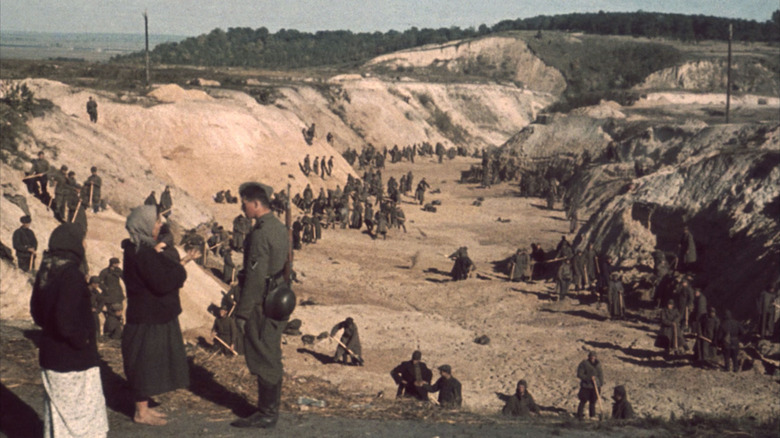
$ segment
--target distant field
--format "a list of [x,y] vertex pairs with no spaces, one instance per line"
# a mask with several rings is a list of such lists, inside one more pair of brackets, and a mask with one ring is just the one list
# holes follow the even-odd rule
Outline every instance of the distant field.
[[[40,60],[64,58],[94,62],[107,61],[114,56],[144,49],[144,37],[143,33],[135,34],[90,34],[72,33],[68,34],[23,32],[0,32],[0,59],[15,59]],[[150,48],[164,42],[179,41],[187,37],[172,35],[150,35]]]

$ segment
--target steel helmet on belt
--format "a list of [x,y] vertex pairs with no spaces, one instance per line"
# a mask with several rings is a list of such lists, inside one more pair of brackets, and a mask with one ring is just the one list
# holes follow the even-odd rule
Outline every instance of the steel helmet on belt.
[[292,313],[296,305],[296,297],[294,293],[287,283],[284,282],[270,291],[267,296],[264,303],[263,312],[266,317],[276,320],[282,321],[287,320]]

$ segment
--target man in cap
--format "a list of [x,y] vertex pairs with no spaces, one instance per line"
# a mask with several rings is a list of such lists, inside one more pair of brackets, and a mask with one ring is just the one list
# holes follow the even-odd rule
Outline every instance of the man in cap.
[[235,310],[236,325],[245,338],[245,356],[248,368],[252,374],[257,376],[258,386],[258,411],[248,417],[234,421],[231,425],[238,427],[271,428],[275,426],[278,418],[283,374],[281,343],[281,336],[287,322],[273,319],[264,314],[263,307],[269,292],[286,281],[284,277],[284,269],[289,249],[288,234],[284,225],[276,218],[270,207],[273,191],[272,187],[256,182],[249,182],[241,185],[239,189],[243,211],[248,219],[255,219],[256,223],[245,242],[243,269],[239,279],[241,290]]
[[517,382],[515,394],[507,399],[505,405],[502,410],[502,414],[506,416],[519,417],[527,417],[531,415],[531,413],[540,414],[540,409],[536,404],[531,394],[527,390],[527,384],[526,380],[522,379]]
[[123,272],[120,266],[120,260],[113,256],[109,261],[109,265],[99,273],[99,277],[100,288],[103,292],[102,297],[102,301],[107,308],[114,307],[122,311],[125,297],[123,291],[120,281]]
[[403,362],[392,370],[390,374],[398,386],[398,390],[396,396],[398,399],[402,396],[411,397],[415,397],[420,400],[427,401],[427,391],[425,385],[430,384],[432,377],[432,372],[421,359],[422,353],[418,350],[413,352],[411,360]]
[[571,266],[571,259],[565,258],[561,263],[556,274],[556,288],[559,295],[559,302],[563,302],[567,298],[568,290],[570,286],[573,276]]
[[[344,329],[339,344],[333,358],[334,362],[347,364],[348,362],[354,365],[362,365],[360,358],[362,351],[357,327],[352,317],[348,317],[343,321],[335,324],[330,333],[330,337],[335,337],[338,331]],[[353,357],[347,353],[346,349],[348,349],[358,357]],[[342,347],[342,344],[347,347]]]
[[732,370],[735,373],[740,371],[739,367],[738,356],[740,349],[740,337],[745,334],[745,330],[738,321],[733,318],[730,310],[724,311],[724,319],[721,323],[718,338],[723,349],[724,366],[726,371]]
[[102,178],[97,174],[98,170],[96,166],[92,166],[90,170],[91,174],[84,183],[82,192],[83,202],[84,205],[92,207],[94,213],[98,213],[101,199],[101,192]]
[[30,216],[25,215],[20,218],[21,226],[12,234],[12,244],[16,254],[18,265],[23,271],[27,272],[31,269],[36,252],[38,243],[35,234],[30,228],[31,220]]
[[429,392],[439,392],[439,396],[438,399],[439,405],[445,408],[460,408],[462,404],[461,384],[457,379],[452,376],[452,370],[450,365],[446,364],[439,367],[440,377],[433,385],[425,384],[425,389]]
[[589,405],[589,417],[594,418],[596,414],[596,407],[600,393],[600,388],[604,385],[603,374],[601,364],[598,360],[596,352],[590,351],[587,358],[578,365],[577,372],[577,376],[580,381],[580,389],[578,394],[579,402],[577,413],[577,418],[584,419],[584,407],[587,402]]
[[86,110],[92,123],[96,123],[98,119],[97,102],[90,95],[86,104]]
[[612,419],[621,420],[634,418],[634,413],[631,404],[628,402],[626,390],[624,386],[620,385],[614,388],[613,397],[612,397],[614,401],[612,409]]

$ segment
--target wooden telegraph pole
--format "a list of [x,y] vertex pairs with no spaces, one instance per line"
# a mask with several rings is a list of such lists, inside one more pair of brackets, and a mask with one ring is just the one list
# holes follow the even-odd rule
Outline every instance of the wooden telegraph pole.
[[732,24],[729,24],[728,56],[727,57],[727,90],[726,109],[725,113],[726,117],[726,123],[729,123],[730,110],[731,84],[731,74],[732,52],[732,48],[733,28]]
[[150,68],[149,45],[148,20],[148,16],[146,10],[145,10],[143,14],[145,25],[145,53],[146,87],[150,87]]

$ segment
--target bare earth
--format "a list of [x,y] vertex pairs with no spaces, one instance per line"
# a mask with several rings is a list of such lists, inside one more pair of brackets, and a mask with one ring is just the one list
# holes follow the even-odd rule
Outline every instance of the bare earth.
[[[318,335],[349,315],[358,323],[367,366],[360,368],[324,363],[335,349],[335,342],[325,341],[305,347],[298,336],[285,337],[284,362],[286,372],[282,418],[274,436],[517,436],[517,425],[495,416],[503,404],[498,395],[511,393],[517,380],[525,377],[536,400],[545,409],[541,419],[521,427],[530,436],[634,436],[667,435],[663,429],[618,428],[573,422],[578,384],[574,370],[589,349],[597,351],[604,367],[607,395],[618,384],[626,385],[634,410],[641,416],[686,418],[701,413],[765,421],[779,416],[778,384],[759,366],[738,374],[696,369],[685,360],[665,361],[653,345],[656,326],[653,310],[636,310],[628,322],[611,322],[586,293],[560,305],[551,301],[552,283],[508,283],[504,274],[493,272],[491,263],[509,256],[516,249],[537,241],[549,250],[569,228],[562,211],[543,210],[543,200],[517,197],[512,186],[504,184],[488,189],[457,183],[460,172],[476,160],[458,158],[440,165],[431,160],[388,165],[384,179],[413,170],[417,182],[423,175],[440,194],[427,194],[426,199],[443,201],[437,213],[429,213],[404,198],[408,233],[392,229],[387,240],[375,240],[356,230],[324,230],[322,240],[296,253],[295,268],[302,282],[295,287],[299,299],[310,299],[318,304],[298,307],[292,317],[303,320],[302,333]],[[193,361],[192,388],[160,396],[158,400],[173,419],[169,426],[158,430],[131,424],[117,343],[103,344],[104,380],[110,410],[111,436],[244,436],[227,425],[237,415],[247,415],[256,398],[255,386],[241,359],[214,356],[197,346],[189,349]],[[388,372],[419,348],[430,368],[449,363],[463,385],[464,411],[444,414],[437,409],[393,400],[395,388]],[[42,398],[35,348],[25,348],[35,330],[4,329],[2,378],[3,406],[14,406],[13,415],[29,415],[29,427],[16,435],[8,426],[5,407],[2,430],[12,436],[22,436],[39,426],[34,419]],[[480,275],[461,282],[447,281],[451,263],[445,256],[466,245]],[[214,214],[223,224],[238,213],[238,206],[214,205]],[[326,408],[302,406],[297,401],[300,396],[326,401]],[[472,342],[479,335],[489,335],[491,343],[484,346]],[[91,230],[101,230],[102,216],[91,217]],[[479,196],[486,198],[481,207],[470,205]],[[606,399],[603,408],[607,414],[612,404]]]

